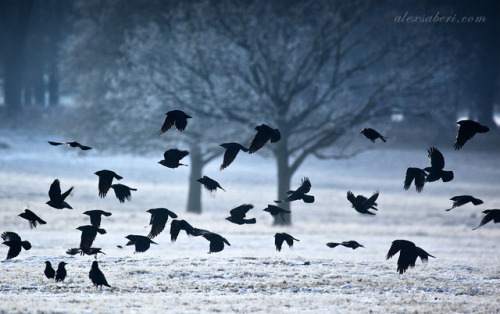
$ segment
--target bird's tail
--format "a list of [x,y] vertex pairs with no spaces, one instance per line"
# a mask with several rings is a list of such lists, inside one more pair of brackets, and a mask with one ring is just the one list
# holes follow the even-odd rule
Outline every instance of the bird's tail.
[[43,219],[38,218],[37,221],[39,224],[46,224],[46,221],[42,220]]
[[103,215],[107,217],[111,216],[113,214],[109,212],[103,212]]
[[245,220],[245,223],[250,224],[255,224],[256,222],[256,218],[251,218],[253,219],[249,219]]
[[473,199],[472,202],[474,205],[478,205],[483,204],[483,201],[479,199]]
[[313,203],[315,199],[314,196],[310,195],[304,195],[303,197],[303,201],[306,203]]
[[481,125],[477,130],[478,133],[485,133],[489,131],[489,128],[486,126]]
[[415,247],[417,255],[419,256],[422,262],[427,262],[429,257],[435,258],[435,256],[433,256],[428,253],[419,247]]
[[382,136],[380,137],[383,142],[386,142],[387,138],[388,137]]
[[101,234],[106,234],[106,230],[104,229],[99,228],[98,227],[97,232]]
[[442,180],[443,182],[447,182],[451,181],[454,177],[454,175],[453,171],[443,171],[442,176]]
[[330,242],[325,245],[329,246],[327,247],[334,248],[340,244],[341,243],[336,243]]
[[30,250],[32,246],[31,246],[30,242],[26,241],[21,241],[21,246],[26,250]]

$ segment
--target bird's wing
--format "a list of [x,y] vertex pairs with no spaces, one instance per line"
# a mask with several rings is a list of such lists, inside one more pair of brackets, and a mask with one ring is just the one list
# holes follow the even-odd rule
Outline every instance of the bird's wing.
[[125,202],[125,200],[131,200],[131,190],[135,191],[137,189],[130,188],[124,185],[120,184],[115,184],[111,186],[114,189],[116,197],[117,197],[121,204]]
[[472,229],[473,230],[474,230],[484,225],[493,220],[496,223],[500,222],[500,215],[499,215],[494,212],[490,210],[486,210],[482,212],[486,214],[482,219],[480,223],[476,228]]
[[272,129],[270,135],[270,139],[271,143],[273,143],[278,142],[281,138],[281,134],[279,130],[277,129]]
[[311,188],[311,183],[308,177],[304,177],[301,182],[301,186],[295,191],[299,193],[305,194],[309,192]]
[[16,241],[14,242],[10,241],[6,241],[3,243],[9,246],[9,248],[6,259],[11,259],[18,256],[20,254],[21,250],[21,243]]
[[21,238],[17,233],[9,231],[7,231],[2,233],[1,238],[5,241],[21,241]]
[[169,113],[166,114],[166,117],[164,122],[159,132],[157,133],[160,135],[166,132],[167,131],[174,125],[175,121],[174,115],[169,112]]
[[243,218],[245,217],[247,212],[255,206],[252,204],[244,204],[230,210],[230,215],[234,217]]
[[48,143],[54,146],[57,146],[65,144],[64,142],[60,142],[48,141]]
[[168,215],[166,212],[154,211],[155,212],[151,212],[151,217],[150,221],[151,229],[150,233],[148,234],[148,238],[152,239],[153,238],[160,234],[164,229],[168,219]]
[[468,123],[463,123],[465,124],[460,124],[454,145],[454,149],[457,150],[461,149],[467,141],[473,138],[476,133],[475,129],[472,125]]
[[275,236],[275,243],[276,249],[277,251],[281,251],[282,247],[282,245],[285,239],[283,235],[279,233],[278,232]]
[[293,247],[293,241],[297,239],[294,239],[294,238],[290,236],[285,238],[286,242],[287,243],[289,247]]
[[397,240],[393,241],[389,250],[386,256],[386,259],[390,259],[391,258],[401,250],[402,245],[401,240]]
[[61,195],[60,181],[57,179],[55,179],[51,185],[48,194],[50,199],[53,200],[57,200]]
[[409,167],[411,168],[407,168],[407,169],[404,182],[404,189],[407,190],[410,188],[412,182],[415,178],[417,174],[417,168],[415,168]]
[[334,248],[340,244],[341,243],[336,243],[330,242],[325,245],[329,246],[327,247]]
[[348,191],[347,194],[347,199],[354,205],[356,201],[356,199],[354,195],[351,191]]
[[443,169],[445,165],[445,162],[444,157],[440,151],[436,148],[435,147],[431,147],[428,151],[428,156],[430,160],[431,166],[431,168],[436,169]]
[[270,138],[268,134],[267,133],[260,130],[258,130],[255,136],[251,142],[249,148],[249,153],[251,154],[257,151],[262,148],[269,139]]
[[92,228],[90,228],[82,230],[80,245],[81,250],[82,249],[86,248],[90,248],[96,237],[97,233],[96,229]]
[[181,224],[180,220],[172,220],[170,228],[171,241],[174,242],[176,241],[181,229]]
[[377,199],[379,195],[379,191],[375,191],[372,196],[365,201],[363,203],[363,207],[367,208],[367,209],[371,207],[376,204],[375,202]]
[[104,198],[109,190],[112,184],[112,181],[114,176],[113,175],[103,174],[99,176],[98,186],[99,194],[100,198]]
[[182,111],[178,110],[176,110],[174,114],[175,123],[176,129],[180,131],[184,131],[187,125],[187,118],[191,116],[189,116]]
[[74,188],[73,185],[72,187],[67,190],[67,191],[62,194],[61,195],[61,199],[63,202],[70,193],[71,193]]
[[232,147],[230,147],[226,149],[223,157],[223,161],[220,167],[220,170],[222,170],[229,166],[235,159],[238,153],[239,153],[239,149],[231,146]]

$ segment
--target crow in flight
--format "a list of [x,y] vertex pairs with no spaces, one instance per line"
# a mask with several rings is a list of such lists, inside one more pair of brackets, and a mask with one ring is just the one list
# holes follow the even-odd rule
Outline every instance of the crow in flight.
[[362,214],[376,215],[375,214],[375,213],[369,211],[369,209],[379,210],[376,208],[377,204],[375,201],[376,201],[379,195],[379,191],[375,191],[371,197],[369,198],[364,197],[363,195],[359,195],[355,197],[353,193],[349,190],[347,193],[347,198],[351,203],[353,208],[358,212]]
[[327,246],[331,248],[335,248],[336,246],[341,245],[345,247],[352,248],[353,250],[359,248],[359,247],[363,247],[364,249],[364,246],[353,240],[349,241],[346,241],[339,243],[330,242],[326,244]]
[[192,227],[187,221],[174,219],[175,220],[172,220],[170,229],[171,241],[174,242],[176,241],[179,234],[181,230],[185,231],[187,235],[191,236],[195,234],[194,233],[195,228]]
[[290,214],[291,212],[291,211],[283,209],[283,208],[273,205],[268,205],[267,208],[263,209],[263,211],[269,212],[275,220],[275,222],[279,214],[283,221],[285,221],[285,214]]
[[417,192],[420,193],[423,189],[426,179],[427,173],[423,170],[419,168],[409,167],[406,172],[404,183],[404,190],[408,190],[410,186],[413,181]]
[[457,122],[459,125],[458,133],[457,134],[454,145],[455,150],[461,149],[467,141],[473,138],[476,133],[485,133],[489,131],[488,127],[480,124],[480,123],[470,120],[462,120]]
[[102,254],[107,255],[100,249],[102,248],[71,248],[66,251],[66,254],[74,256],[75,255],[79,253],[81,255],[94,255],[95,259],[97,259],[97,254],[101,253]]
[[440,179],[444,182],[450,182],[454,177],[453,171],[447,171],[443,170],[445,165],[445,161],[443,156],[441,152],[435,147],[431,147],[428,151],[428,156],[432,166],[422,169],[428,173],[426,178],[426,182],[433,182]]
[[121,180],[123,177],[110,170],[101,170],[94,173],[99,177],[98,187],[99,193],[100,198],[104,198],[111,187],[113,179]]
[[247,212],[255,206],[251,204],[243,204],[231,210],[230,213],[231,216],[227,217],[226,220],[239,225],[246,224],[253,224],[257,223],[255,218],[249,219],[245,219],[246,215]]
[[65,278],[67,274],[67,272],[65,268],[66,263],[62,261],[58,264],[57,272],[56,270],[55,280],[56,282],[63,281],[64,281]]
[[155,237],[161,233],[164,229],[169,217],[173,218],[177,218],[178,216],[173,212],[165,208],[152,208],[154,209],[149,209],[148,211],[151,215],[150,223],[148,223],[152,226],[150,232],[147,237],[151,239]]
[[310,191],[311,187],[311,183],[309,179],[310,178],[304,177],[301,182],[301,186],[296,190],[290,190],[286,192],[289,195],[285,198],[286,199],[274,201],[277,203],[285,202],[289,202],[301,199],[306,203],[313,203],[315,199],[314,196],[310,195],[305,195]]
[[301,241],[297,239],[286,233],[276,233],[274,237],[275,237],[275,243],[276,249],[277,251],[281,251],[283,242],[286,241],[286,242],[290,248],[293,247],[293,241]]
[[166,167],[171,168],[176,168],[179,166],[188,166],[185,164],[180,163],[181,158],[182,159],[189,154],[189,153],[190,152],[177,149],[170,149],[164,152],[164,159],[158,162],[160,164]]
[[360,131],[361,135],[362,134],[367,138],[371,140],[374,143],[377,138],[379,138],[384,142],[386,142],[387,137],[382,136],[380,133],[375,130],[371,128],[365,128]]
[[[126,246],[133,245],[135,246],[135,250],[134,254],[137,253],[141,253],[146,251],[150,248],[150,244],[158,244],[149,238],[144,236],[138,235],[127,235],[129,236],[124,237],[130,241],[126,244]],[[120,245],[119,248],[123,248]]]
[[45,224],[47,223],[35,214],[35,213],[28,209],[25,209],[24,212],[18,215],[19,216],[29,221],[29,224],[31,229],[36,227],[38,222],[40,224]]
[[193,118],[180,110],[173,110],[166,113],[166,117],[164,122],[159,132],[157,133],[160,135],[164,133],[170,129],[171,127],[175,125],[176,129],[183,132],[187,125],[187,118]]
[[45,261],[46,266],[44,272],[45,276],[49,279],[54,279],[55,277],[55,271],[52,266],[50,261]]
[[48,141],[48,143],[54,146],[58,146],[61,145],[66,144],[73,148],[79,147],[81,150],[88,150],[92,149],[92,147],[86,146],[79,143],[75,141],[61,142]]
[[470,202],[477,206],[478,205],[483,204],[483,201],[472,196],[468,195],[458,195],[460,196],[455,196],[449,199],[453,201],[453,206],[450,208],[445,210],[448,211],[449,211],[454,208],[461,206]]
[[478,226],[471,230],[475,230],[493,220],[494,223],[500,223],[500,209],[486,209],[488,210],[484,210],[482,213],[486,214],[483,218]]
[[273,143],[277,142],[281,139],[281,135],[278,129],[274,129],[265,124],[261,124],[254,129],[258,131],[257,132],[250,144],[249,150],[248,150],[250,154],[254,153],[263,147],[268,140],[269,140]]
[[248,149],[242,145],[238,143],[232,142],[228,143],[219,144],[226,149],[223,157],[223,161],[220,167],[220,170],[222,170],[229,166],[235,159],[240,150],[244,152],[248,152]]
[[105,216],[108,217],[112,215],[112,213],[97,209],[93,210],[89,210],[84,212],[83,214],[88,215],[90,218],[91,225],[96,227],[100,227],[101,221],[101,216]]
[[223,189],[221,190],[225,191],[220,185],[218,182],[214,180],[207,176],[204,176],[196,181],[200,182],[210,193],[214,193],[216,190],[218,188]]
[[72,209],[72,208],[69,204],[65,202],[66,197],[70,194],[74,187],[73,186],[65,192],[66,193],[61,194],[60,181],[56,178],[51,185],[48,194],[50,199],[46,204],[52,207],[57,209],[61,209],[65,208]]
[[206,230],[194,228],[193,233],[194,236],[202,236],[211,243],[209,245],[209,250],[208,254],[215,253],[222,251],[224,248],[224,244],[226,244],[230,247],[230,244],[227,239],[226,239],[220,235]]
[[3,244],[10,247],[9,248],[6,259],[7,260],[11,259],[18,256],[21,251],[22,247],[26,250],[30,250],[31,246],[30,242],[26,241],[22,241],[20,236],[17,233],[8,231],[2,233],[1,238],[5,241],[1,244]]
[[102,234],[106,234],[106,230],[90,225],[84,225],[86,226],[81,226],[75,229],[82,231],[80,244],[79,248],[83,250],[84,249],[90,249],[97,235],[97,233]]
[[137,189],[128,187],[128,186],[121,184],[115,184],[111,185],[111,187],[114,191],[116,196],[121,204],[125,202],[125,200],[131,201],[131,191],[137,191]]
[[394,256],[396,253],[400,252],[400,254],[397,263],[397,271],[402,274],[410,267],[414,267],[418,256],[422,262],[427,262],[429,257],[436,258],[429,254],[421,248],[416,246],[413,242],[405,240],[394,240],[387,254],[386,259],[387,260]]
[[97,289],[100,285],[101,289],[103,285],[109,287],[111,287],[108,283],[104,275],[98,266],[98,262],[97,261],[93,261],[90,272],[89,273],[89,277],[94,285],[95,285]]

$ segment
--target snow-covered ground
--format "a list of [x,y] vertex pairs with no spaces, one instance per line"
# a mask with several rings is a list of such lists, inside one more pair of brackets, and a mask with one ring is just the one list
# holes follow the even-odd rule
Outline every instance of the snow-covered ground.
[[[491,313],[500,311],[500,226],[490,223],[473,231],[483,216],[482,210],[500,207],[500,158],[493,153],[475,152],[466,145],[461,151],[454,151],[450,147],[439,147],[446,159],[446,169],[455,171],[455,179],[449,183],[435,182],[426,185],[422,193],[403,189],[403,180],[407,166],[424,167],[428,164],[426,146],[405,152],[376,142],[377,149],[368,151],[348,160],[306,161],[293,178],[291,187],[296,188],[304,176],[309,177],[316,200],[314,204],[292,203],[293,225],[288,227],[273,226],[271,216],[262,210],[276,198],[275,161],[255,155],[240,154],[232,165],[223,171],[218,170],[222,157],[205,167],[204,173],[220,182],[227,192],[203,193],[204,213],[199,215],[185,213],[189,168],[167,169],[157,164],[166,147],[145,156],[103,153],[96,150],[81,152],[65,146],[53,147],[45,141],[61,139],[28,132],[0,132],[0,231],[13,231],[32,244],[32,249],[11,260],[0,263],[0,310],[19,312],[135,312],[165,311],[183,313],[198,312],[406,312],[476,312]],[[147,234],[150,215],[145,211],[157,207],[169,208],[194,226],[221,234],[232,244],[219,253],[208,254],[208,242],[203,238],[188,238],[183,232],[176,243],[170,242],[168,228],[154,240],[159,243],[143,254],[133,254],[133,247],[116,248],[125,244],[127,234]],[[100,266],[112,288],[95,289],[87,275],[94,257],[84,256],[69,257],[64,251],[79,245],[80,233],[76,228],[89,222],[83,211],[96,208],[111,211],[114,215],[103,218],[102,225],[108,234],[97,236],[93,246],[101,247],[106,254],[98,257]],[[384,260],[391,243],[394,239],[408,239],[436,257],[423,264],[418,260],[416,267],[401,275],[396,272],[397,256]],[[111,191],[105,199],[98,198],[96,170],[111,169],[123,176],[121,183],[137,188],[130,202],[121,205]],[[347,190],[367,196],[379,189],[379,211],[376,216],[363,216],[354,211],[345,197]],[[76,186],[68,200],[75,210],[57,210],[47,206],[49,185],[58,177],[63,191]],[[229,210],[244,203],[255,204],[248,216],[257,218],[257,224],[240,226],[226,221]],[[54,265],[66,260],[68,275],[64,283],[49,281],[43,274],[46,259]],[[448,198],[462,194],[470,194],[483,200],[483,206],[466,205],[447,212],[453,203]],[[273,234],[286,231],[300,240],[291,250],[285,243],[281,252],[275,251]],[[30,230],[27,221],[17,216],[25,208],[31,209],[49,223]],[[344,247],[328,248],[325,242],[355,240],[367,247],[353,250]],[[0,256],[6,256],[8,247],[0,245]]]

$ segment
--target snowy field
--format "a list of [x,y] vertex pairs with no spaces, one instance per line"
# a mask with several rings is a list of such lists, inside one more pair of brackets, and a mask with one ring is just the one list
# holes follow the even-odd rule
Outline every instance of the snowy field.
[[[32,249],[11,260],[0,263],[0,310],[7,312],[134,312],[139,313],[158,312],[183,313],[206,312],[294,312],[299,313],[394,312],[491,313],[500,312],[500,226],[490,223],[472,232],[483,216],[482,210],[500,207],[500,158],[494,153],[475,152],[468,144],[458,152],[449,147],[438,147],[446,158],[446,169],[455,171],[455,179],[449,183],[435,182],[426,185],[422,193],[402,189],[406,167],[427,167],[427,146],[405,151],[377,142],[372,150],[348,160],[306,161],[292,179],[292,188],[297,188],[302,177],[309,176],[316,200],[314,204],[292,203],[293,223],[290,227],[273,226],[271,216],[262,210],[276,198],[275,161],[255,155],[240,154],[233,164],[222,172],[218,170],[221,158],[206,166],[203,173],[220,182],[227,192],[218,191],[213,198],[203,190],[204,213],[200,216],[185,212],[189,168],[167,169],[157,164],[167,146],[146,156],[112,155],[94,150],[81,152],[65,146],[52,147],[46,141],[64,139],[37,134],[0,132],[0,232],[13,231],[32,244]],[[232,244],[219,253],[208,254],[208,241],[200,237],[189,238],[182,232],[176,243],[170,242],[168,228],[154,240],[159,243],[143,254],[133,254],[133,247],[116,248],[125,244],[127,234],[147,234],[150,215],[146,210],[158,207],[169,208],[194,226],[221,234]],[[75,228],[89,223],[84,211],[97,208],[112,212],[112,217],[104,217],[101,225],[108,233],[97,237],[93,246],[102,248],[106,255],[98,255],[99,264],[112,288],[95,289],[87,275],[94,256],[68,256],[65,250],[78,246],[81,232]],[[395,239],[408,239],[436,257],[423,264],[418,260],[415,267],[400,276],[396,271],[397,256],[384,260],[391,243]],[[124,177],[121,183],[138,189],[130,201],[120,205],[112,190],[105,199],[98,198],[96,170],[111,169]],[[353,210],[346,198],[347,190],[367,196],[379,189],[379,211],[376,216],[363,216]],[[56,210],[45,204],[49,187],[55,178],[60,178],[62,191],[76,186],[67,201],[75,210]],[[247,216],[257,218],[257,224],[240,226],[224,220],[229,210],[245,202],[256,206]],[[43,272],[46,259],[54,265],[66,260],[68,275],[64,284],[45,279]],[[285,243],[281,252],[275,251],[273,234],[286,231],[299,240],[291,250]],[[447,211],[453,203],[448,198],[469,193],[485,203],[476,207],[470,204]],[[27,221],[16,216],[28,207],[48,223],[31,230]],[[353,250],[344,247],[328,248],[326,242],[339,242],[354,239],[366,247]],[[6,256],[8,247],[0,245],[0,259]]]

